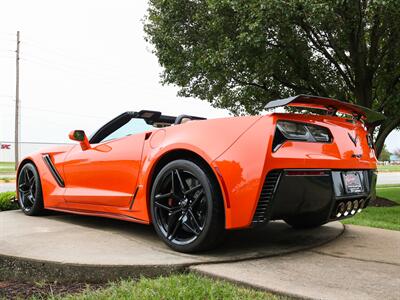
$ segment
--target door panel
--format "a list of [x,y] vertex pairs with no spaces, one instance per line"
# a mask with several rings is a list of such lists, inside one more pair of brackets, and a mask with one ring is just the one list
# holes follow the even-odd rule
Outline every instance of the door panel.
[[141,133],[95,145],[90,149],[84,151],[79,147],[75,147],[68,155],[64,164],[65,184],[66,189],[64,195],[66,203],[76,203],[122,207],[128,207],[135,189],[139,172],[145,133]]

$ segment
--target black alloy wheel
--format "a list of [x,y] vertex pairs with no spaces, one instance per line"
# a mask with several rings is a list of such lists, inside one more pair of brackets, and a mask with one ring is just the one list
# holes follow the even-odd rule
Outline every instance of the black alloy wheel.
[[19,172],[18,179],[18,199],[21,210],[27,215],[33,216],[42,214],[44,210],[43,205],[43,201],[42,190],[39,175],[35,167],[32,163],[28,163],[23,166]]
[[209,249],[215,246],[222,238],[224,231],[224,225],[223,204],[217,184],[214,178],[204,166],[200,163],[187,160],[176,160],[166,165],[157,176],[152,187],[151,204],[152,221],[158,234],[166,244],[175,250],[183,252],[194,252]]

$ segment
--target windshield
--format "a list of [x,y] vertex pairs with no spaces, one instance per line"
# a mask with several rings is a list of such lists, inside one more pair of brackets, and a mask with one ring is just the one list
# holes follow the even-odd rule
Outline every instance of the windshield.
[[108,141],[115,139],[121,138],[127,136],[152,130],[158,128],[154,126],[146,123],[144,119],[132,118],[132,119],[116,130],[108,135],[99,142],[103,142]]

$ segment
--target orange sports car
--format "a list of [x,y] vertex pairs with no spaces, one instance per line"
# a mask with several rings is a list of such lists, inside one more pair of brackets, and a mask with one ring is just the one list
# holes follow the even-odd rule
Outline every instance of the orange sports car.
[[125,112],[109,122],[88,138],[82,130],[71,131],[70,138],[80,143],[42,150],[23,159],[18,167],[17,188],[20,207],[27,216],[39,215],[48,209],[79,214],[107,217],[148,224],[152,223],[158,235],[169,247],[182,252],[192,252],[213,248],[221,241],[225,230],[244,228],[265,224],[271,220],[282,219],[295,228],[309,228],[352,216],[361,211],[375,195],[376,161],[371,132],[384,118],[381,114],[362,107],[332,99],[314,96],[301,95],[269,102],[265,109],[278,108],[265,115],[210,119],[186,115],[168,116],[156,111]]

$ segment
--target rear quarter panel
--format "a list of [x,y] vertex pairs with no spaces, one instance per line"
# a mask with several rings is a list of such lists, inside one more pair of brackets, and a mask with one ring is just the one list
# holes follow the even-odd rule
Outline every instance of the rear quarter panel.
[[[162,157],[167,154],[177,150],[187,150],[195,153],[201,157],[211,166],[213,161],[228,148],[255,123],[262,117],[259,116],[252,116],[248,117],[215,119],[203,121],[193,121],[180,125],[168,127],[154,131],[144,145],[141,172],[138,184],[139,188],[133,208],[135,217],[145,220],[150,220],[149,204],[150,194],[154,168]],[[224,196],[225,208],[227,204]],[[218,174],[215,174],[219,181]]]
[[[271,170],[288,168],[299,169],[376,169],[376,159],[374,150],[369,148],[366,137],[367,132],[361,123],[352,124],[341,118],[311,115],[283,114],[271,114],[264,117],[257,122],[228,149],[213,161],[213,165],[219,170],[226,185],[226,198],[229,204],[226,210],[226,228],[242,228],[250,226],[254,214],[265,177]],[[326,127],[332,132],[334,142],[325,144],[321,143],[297,142],[286,141],[276,152],[271,151],[277,120],[287,120],[310,123]],[[357,145],[353,144],[347,133],[359,135],[359,141]],[[354,158],[354,154],[361,154],[361,158]]]

